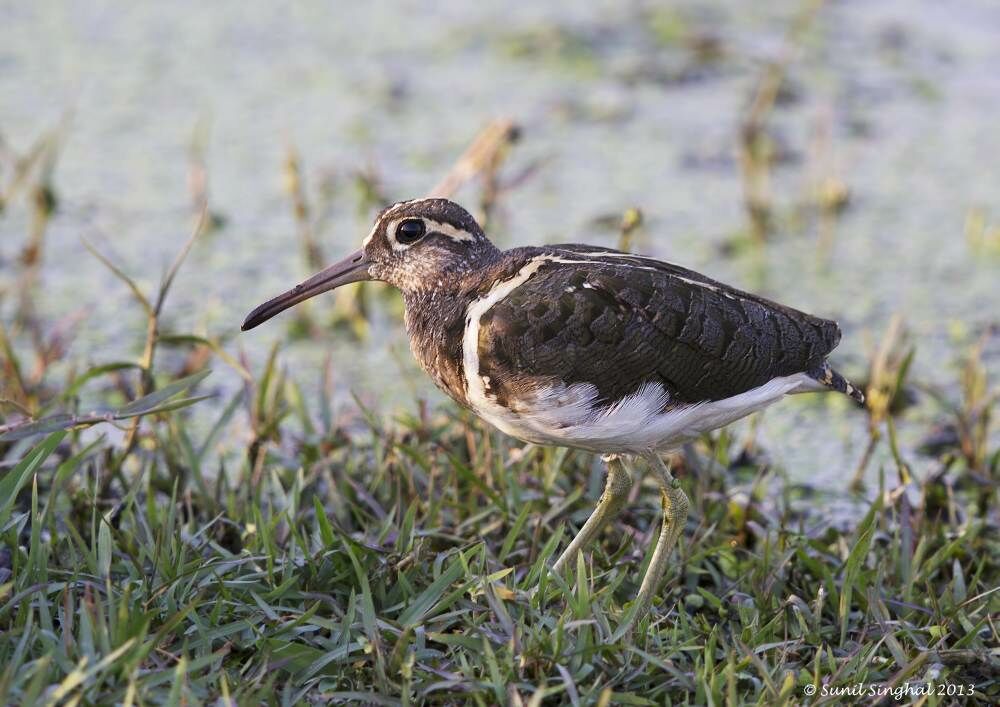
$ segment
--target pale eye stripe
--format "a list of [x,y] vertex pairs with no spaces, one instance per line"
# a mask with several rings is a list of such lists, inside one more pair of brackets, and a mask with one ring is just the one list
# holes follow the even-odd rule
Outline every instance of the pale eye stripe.
[[408,216],[395,219],[387,223],[386,232],[393,235],[389,239],[391,247],[397,251],[407,250],[412,244],[400,243],[395,237],[395,233],[400,223],[411,218],[421,218],[426,225],[427,233],[438,233],[458,242],[475,242],[475,236],[466,230],[458,228],[449,223],[441,222],[426,218]]
[[475,240],[475,236],[469,232],[463,229],[457,228],[451,224],[424,219],[429,233],[432,232],[440,233],[456,241],[463,242],[471,242]]

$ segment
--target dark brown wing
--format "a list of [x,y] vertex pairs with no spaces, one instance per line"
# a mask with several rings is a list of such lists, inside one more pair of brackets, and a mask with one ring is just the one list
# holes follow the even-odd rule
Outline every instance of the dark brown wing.
[[480,374],[490,376],[491,386],[500,398],[517,396],[519,388],[549,381],[595,384],[603,401],[615,401],[652,381],[664,385],[675,401],[689,403],[727,398],[762,385],[773,378],[813,370],[836,345],[841,335],[835,322],[818,318],[724,285],[692,271],[655,260],[583,246],[559,246],[534,253],[559,258],[561,262],[546,262],[536,274],[485,313],[480,324]]

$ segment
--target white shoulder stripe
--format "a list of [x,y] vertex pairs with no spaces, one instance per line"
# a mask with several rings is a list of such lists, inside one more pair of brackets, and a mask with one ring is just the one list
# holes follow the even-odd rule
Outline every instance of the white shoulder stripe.
[[498,302],[524,283],[534,275],[543,264],[552,259],[548,256],[541,256],[533,259],[521,268],[516,275],[493,286],[487,294],[471,303],[467,309],[465,328],[463,339],[463,365],[466,382],[466,393],[468,402],[475,410],[499,408],[497,404],[486,397],[486,386],[483,379],[479,374],[479,343],[480,321],[483,315]]
[[[655,270],[677,280],[721,294],[731,299],[737,299],[734,295],[710,283],[690,278],[655,267],[638,265],[629,263],[614,263],[618,267],[648,270]],[[632,258],[642,260],[656,260],[647,256],[612,251],[584,252],[565,251],[576,256],[595,259],[599,257],[616,258]],[[592,261],[580,260],[558,259],[559,262],[587,264]]]

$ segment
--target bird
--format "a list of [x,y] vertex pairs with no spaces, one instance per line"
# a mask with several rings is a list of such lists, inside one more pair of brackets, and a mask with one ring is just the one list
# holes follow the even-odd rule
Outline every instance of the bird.
[[649,257],[597,246],[565,244],[498,249],[466,208],[445,198],[422,198],[394,203],[381,211],[359,249],[291,289],[255,308],[245,319],[241,330],[250,330],[296,304],[343,285],[370,280],[386,281],[401,292],[405,307],[404,321],[411,349],[419,365],[445,394],[502,432],[527,443],[575,448],[601,455],[606,467],[605,487],[595,509],[550,569],[559,574],[624,507],[632,486],[634,461],[643,459],[661,487],[661,529],[639,589],[615,636],[625,635],[648,610],[673,550],[686,524],[690,502],[660,455],[796,393],[836,391],[863,403],[864,393],[831,367],[827,357],[842,338],[838,324],[740,290],[683,267]]

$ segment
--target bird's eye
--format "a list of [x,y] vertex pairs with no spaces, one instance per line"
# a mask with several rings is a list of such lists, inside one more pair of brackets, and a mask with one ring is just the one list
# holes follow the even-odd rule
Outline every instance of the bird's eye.
[[410,244],[415,242],[425,235],[426,231],[426,227],[423,219],[408,219],[401,222],[397,228],[396,233],[396,238],[398,242],[405,244]]

